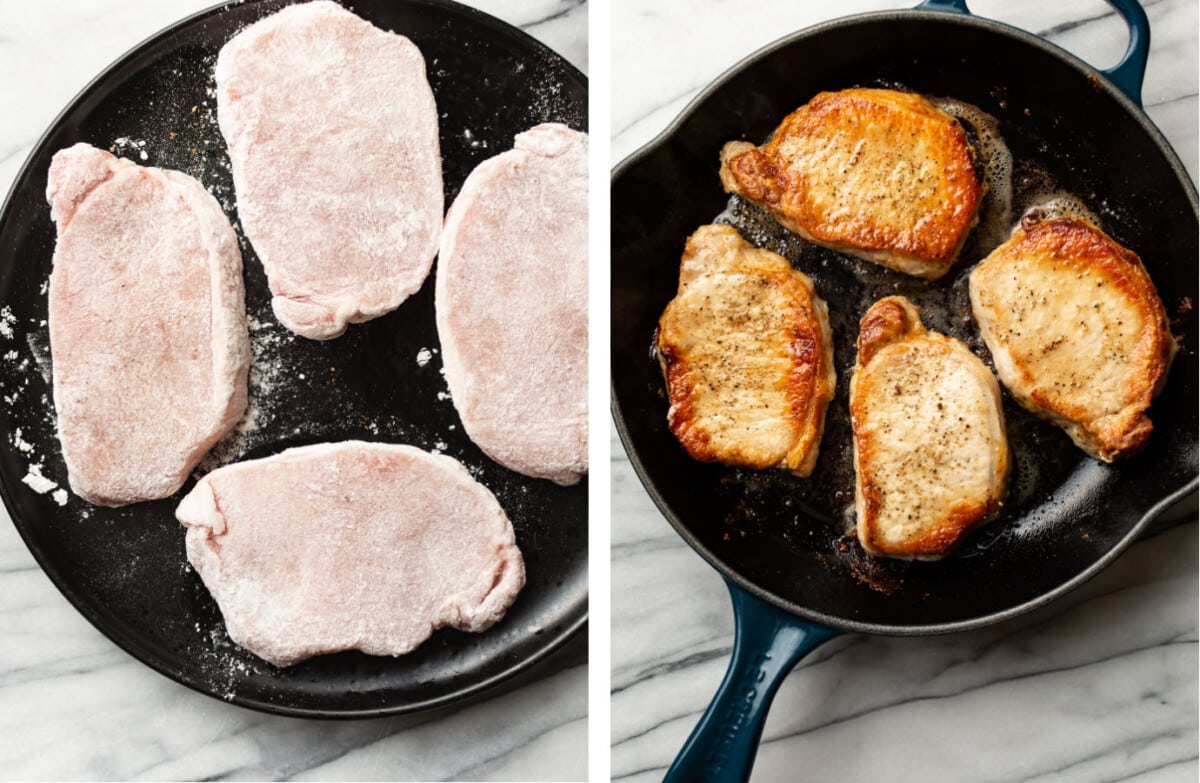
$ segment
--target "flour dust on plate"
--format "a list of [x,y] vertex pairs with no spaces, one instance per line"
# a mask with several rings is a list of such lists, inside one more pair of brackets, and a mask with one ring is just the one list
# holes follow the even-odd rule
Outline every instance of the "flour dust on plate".
[[[0,395],[8,402],[0,411],[0,488],[15,524],[45,572],[85,617],[138,659],[179,682],[219,698],[266,711],[313,717],[389,715],[444,704],[477,694],[546,658],[586,622],[587,478],[571,488],[521,476],[494,463],[466,437],[449,397],[435,325],[431,280],[399,308],[326,344],[295,338],[275,321],[261,263],[241,231],[228,158],[216,122],[212,72],[218,50],[239,30],[286,5],[272,0],[219,7],[185,20],[124,56],[80,95],[46,134],[19,173],[0,220]],[[408,444],[454,458],[494,494],[509,517],[526,562],[527,584],[501,623],[480,636],[443,628],[409,655],[397,659],[346,652],[311,659],[279,671],[229,642],[216,605],[185,559],[183,530],[173,516],[179,497],[117,509],[94,508],[71,495],[61,507],[46,482],[67,486],[50,394],[45,288],[55,236],[44,201],[46,168],[54,151],[83,140],[142,164],[177,170],[201,180],[233,223],[242,254],[254,368],[247,414],[198,469],[205,472],[227,462],[268,456],[293,446],[353,439]],[[587,121],[587,83],[578,71],[529,36],[482,13],[450,3],[362,0],[353,10],[379,27],[406,34],[424,53],[439,113],[445,201],[449,204],[470,171],[519,133],[542,122],[561,122],[582,131]],[[22,482],[26,475],[45,495]]]

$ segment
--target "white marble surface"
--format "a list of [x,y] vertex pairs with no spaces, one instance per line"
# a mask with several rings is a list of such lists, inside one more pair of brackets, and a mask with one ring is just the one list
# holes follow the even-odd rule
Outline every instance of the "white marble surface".
[[[76,613],[35,564],[4,512],[0,512],[0,691],[0,779],[170,779],[441,780],[580,780],[587,776],[587,676],[585,636],[581,636],[516,688],[467,707],[411,717],[355,722],[318,722],[268,716],[212,700],[162,677],[117,648]],[[5,193],[39,135],[73,96],[97,73],[138,42],[178,19],[212,5],[211,0],[40,0],[0,0],[0,193]],[[467,1],[528,31],[586,71],[588,8],[584,0]]]
[[[1181,524],[1141,541],[1087,586],[1036,613],[974,632],[930,638],[840,637],[807,658],[784,682],[768,719],[753,781],[1104,781],[1127,780],[1169,782],[1197,780],[1197,526],[1194,506],[1174,512]],[[726,588],[717,574],[682,542],[648,499],[614,435],[612,443],[612,777],[642,783],[659,780],[720,683],[730,652],[733,622]],[[661,131],[699,90],[740,58],[790,31],[843,14],[916,4],[902,0],[781,3],[756,0],[707,5],[677,0],[634,0],[616,3],[612,18],[612,160],[615,164]],[[1197,3],[1191,0],[1149,0],[1153,44],[1145,90],[1147,111],[1178,151],[1194,179],[1197,171]],[[971,10],[1039,33],[1100,66],[1116,62],[1126,43],[1124,28],[1102,0],[1070,0],[1066,2],[970,0]]]

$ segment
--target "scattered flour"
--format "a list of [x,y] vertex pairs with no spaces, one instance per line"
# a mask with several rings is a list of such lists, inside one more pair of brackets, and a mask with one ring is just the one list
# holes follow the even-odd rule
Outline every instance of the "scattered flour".
[[28,453],[32,452],[33,448],[32,444],[24,440],[23,436],[22,429],[18,427],[14,431],[10,439],[13,445],[22,452]]
[[248,402],[246,411],[232,431],[216,444],[200,462],[192,475],[199,477],[221,466],[239,459],[258,444],[263,425],[271,420],[274,407],[280,402],[273,398],[273,392],[294,370],[288,363],[286,346],[293,344],[297,337],[274,321],[265,321],[249,316],[248,321],[252,356],[248,381]]
[[468,128],[463,130],[463,138],[468,141],[470,147],[474,149],[485,148],[489,145],[485,139],[479,139],[475,138],[473,132]]
[[[67,490],[45,474],[48,457],[54,465],[53,455],[40,453],[37,444],[46,436],[42,433],[47,429],[52,433],[56,425],[56,418],[48,393],[41,394],[38,403],[34,405],[36,380],[39,374],[48,388],[51,382],[48,333],[45,320],[37,321],[30,319],[28,328],[21,324],[8,306],[0,308],[0,334],[7,339],[20,339],[22,332],[29,349],[28,355],[16,348],[5,351],[2,358],[7,365],[0,383],[8,394],[3,394],[4,404],[14,407],[19,402],[33,404],[35,410],[42,411],[39,422],[26,419],[8,433],[8,441],[28,462],[27,473],[20,481],[39,494],[53,493],[52,498],[61,506],[66,506],[70,497]],[[10,410],[14,417],[18,411]]]
[[30,464],[27,474],[21,481],[40,494],[44,494],[58,488],[57,483],[45,477],[42,473],[42,466],[40,463]]
[[52,382],[52,366],[48,333],[44,321],[38,331],[30,331],[25,338],[33,359],[44,382],[49,386]]
[[6,305],[0,309],[0,335],[7,339],[12,339],[14,334],[13,327],[16,323],[16,317],[12,312],[10,307]]
[[418,366],[423,367],[427,365],[432,358],[432,352],[427,348],[421,348],[417,354],[416,359]]
[[129,159],[136,154],[139,159],[143,161],[148,160],[148,154],[145,149],[146,143],[145,139],[131,139],[126,136],[115,138],[109,147],[109,152],[123,158]]

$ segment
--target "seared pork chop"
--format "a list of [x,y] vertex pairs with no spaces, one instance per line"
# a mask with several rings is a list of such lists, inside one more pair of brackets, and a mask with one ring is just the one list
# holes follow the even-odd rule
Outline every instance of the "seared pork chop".
[[815,466],[827,408],[837,386],[827,306],[816,294],[811,280],[778,254],[751,246],[730,226],[712,225],[700,227],[689,239],[682,257],[678,294],[667,306],[659,322],[656,343],[669,395],[669,428],[693,459],[753,468],[783,467],[807,477]]
[[187,556],[219,605],[231,640],[277,666],[286,666],[311,656],[348,649],[393,656],[411,651],[442,626],[480,632],[500,620],[524,584],[524,566],[510,522],[492,494],[457,461],[408,446],[350,441],[290,449],[276,456],[223,466],[202,478],[180,504],[175,515],[187,527]]
[[588,268],[587,136],[559,124],[542,124],[516,136],[514,148],[481,163],[467,178],[446,219],[436,281],[436,316],[448,386],[468,436],[491,458],[515,471],[567,485],[577,483],[587,471],[587,330]]
[[443,204],[437,111],[420,50],[406,38],[377,28],[334,3],[325,0],[288,7],[244,29],[221,49],[215,69],[219,126],[229,148],[240,220],[267,273],[275,315],[286,328],[311,339],[331,339],[343,333],[347,324],[369,320],[392,310],[422,286],[437,250]]
[[58,430],[73,492],[95,504],[115,506],[165,497],[175,492],[208,449],[236,423],[246,408],[249,352],[240,255],[235,234],[217,201],[194,179],[178,172],[139,166],[82,143],[56,153],[49,169],[47,195],[58,234],[49,283],[49,325]]
[[897,558],[931,560],[941,558],[971,530],[989,519],[1001,505],[1010,463],[998,382],[982,361],[959,341],[924,329],[917,308],[903,297],[889,296],[875,303],[861,319],[857,359],[849,390],[856,478],[857,534],[868,554]]
[[808,240],[911,275],[933,280],[943,275],[954,262],[976,219],[981,200],[981,180],[967,136],[957,120],[919,95],[884,89],[850,89],[838,92],[822,92],[784,119],[770,140],[760,148],[743,141],[727,143],[721,151],[721,179],[726,191],[739,194],[772,213],[781,225]]
[[1109,462],[1143,448],[1153,427],[1146,411],[1164,384],[1176,349],[1158,293],[1136,254],[1116,243],[1088,220],[1074,215],[1043,219],[1032,213],[1015,229],[1010,240],[996,249],[971,272],[969,284],[973,311],[1002,381],[1025,408],[1065,429],[1077,445],[1093,457]]

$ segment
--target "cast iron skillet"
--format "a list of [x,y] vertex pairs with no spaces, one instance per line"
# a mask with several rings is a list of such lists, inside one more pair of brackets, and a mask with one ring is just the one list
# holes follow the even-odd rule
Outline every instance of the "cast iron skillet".
[[[1147,19],[1135,2],[1111,0],[1131,26],[1132,38],[1124,60],[1111,71],[1098,71],[1031,34],[968,15],[963,1],[937,0],[910,11],[867,14],[822,24],[779,41],[738,64],[698,97],[662,136],[617,168],[612,183],[612,361],[614,418],[624,445],[648,492],[680,535],[726,577],[737,620],[732,662],[717,695],[666,778],[673,781],[734,781],[748,777],[768,706],[782,678],[803,654],[840,631],[911,635],[971,629],[1028,611],[1076,587],[1114,559],[1158,512],[1196,488],[1197,397],[1196,322],[1197,197],[1181,163],[1138,107],[1148,42]],[[881,83],[968,101],[996,115],[1014,156],[1017,209],[1056,187],[1076,194],[1096,210],[1109,234],[1139,253],[1160,291],[1183,347],[1151,415],[1156,427],[1147,450],[1113,467],[1089,459],[1061,432],[1005,401],[1005,410],[1016,469],[1003,517],[942,563],[908,563],[867,559],[851,535],[853,479],[846,394],[859,318],[873,300],[899,292],[921,304],[928,327],[960,337],[989,362],[970,315],[965,289],[966,271],[988,248],[968,247],[958,269],[932,285],[799,242],[762,213],[724,195],[717,176],[718,149],[729,139],[765,140],[783,117],[821,91]],[[689,459],[667,429],[665,391],[650,345],[658,317],[676,290],[680,252],[689,233],[719,216],[757,244],[780,252],[812,277],[831,309],[839,380],[816,470],[808,481],[777,471],[734,470]]]
[[[511,472],[492,461],[468,440],[446,391],[434,320],[433,273],[420,292],[388,316],[357,326],[330,343],[288,337],[271,314],[265,276],[249,242],[242,241],[248,314],[264,327],[251,330],[259,382],[250,388],[257,430],[218,446],[226,460],[262,457],[296,445],[353,438],[403,443],[442,451],[462,461],[498,498],[512,520],[527,566],[528,583],[503,621],[482,635],[442,629],[413,653],[396,659],[341,652],[278,670],[228,642],[217,606],[185,560],[183,531],[172,512],[191,481],[173,498],[113,510],[90,506],[72,495],[63,507],[21,482],[32,463],[65,489],[66,474],[56,437],[48,376],[45,284],[50,268],[55,235],[44,196],[47,168],[53,152],[81,140],[109,148],[137,162],[181,170],[199,178],[236,219],[234,195],[211,92],[211,71],[218,49],[239,29],[287,4],[269,0],[213,9],[197,14],[147,40],[104,72],[73,101],[39,142],[18,176],[0,217],[0,355],[13,351],[0,364],[0,393],[15,400],[0,410],[0,492],[18,529],[45,572],[84,616],[125,650],[168,677],[218,698],[265,711],[308,717],[364,717],[394,714],[438,706],[476,694],[540,661],[585,624],[587,607],[586,544],[587,481],[569,489]],[[422,50],[439,109],[446,206],[479,161],[512,147],[513,134],[550,119],[586,130],[586,79],[558,55],[520,31],[480,12],[443,0],[356,0],[354,11],[377,25],[409,36]]]

